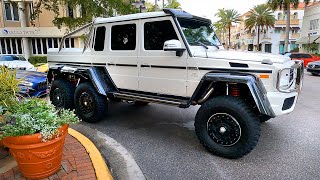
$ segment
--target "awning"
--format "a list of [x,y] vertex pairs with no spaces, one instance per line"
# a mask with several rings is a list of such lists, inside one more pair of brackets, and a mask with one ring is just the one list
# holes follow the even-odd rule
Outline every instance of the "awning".
[[320,36],[316,35],[318,36],[310,36],[310,38],[308,37],[304,37],[300,38],[297,42],[299,44],[307,44],[315,42],[318,43],[320,42],[320,40],[319,42]]

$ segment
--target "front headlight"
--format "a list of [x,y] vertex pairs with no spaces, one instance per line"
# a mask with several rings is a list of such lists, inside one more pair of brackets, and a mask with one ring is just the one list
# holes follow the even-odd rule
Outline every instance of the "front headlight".
[[278,78],[279,78],[278,85],[278,89],[282,91],[284,91],[289,90],[292,85],[294,82],[295,76],[295,72],[294,68],[288,69],[289,68],[281,70],[280,70]]
[[21,85],[29,87],[32,87],[33,85],[33,83],[28,81],[23,81],[22,80]]

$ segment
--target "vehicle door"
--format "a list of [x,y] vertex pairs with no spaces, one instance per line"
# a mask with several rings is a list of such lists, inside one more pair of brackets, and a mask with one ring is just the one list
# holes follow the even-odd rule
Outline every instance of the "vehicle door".
[[120,22],[109,24],[109,31],[107,37],[108,46],[107,55],[107,69],[111,77],[117,88],[120,89],[138,90],[138,70],[139,72],[138,65],[138,39],[137,35],[138,29],[138,21],[126,21],[124,22]]
[[173,17],[163,17],[161,18],[155,18],[145,19],[140,21],[142,29],[142,31],[140,31],[142,39],[140,46],[139,63],[140,70],[139,83],[139,89],[140,91],[156,93],[166,95],[172,95],[177,96],[186,97],[187,75],[186,61],[188,56],[186,50],[181,57],[177,56],[175,51],[164,51],[163,49],[165,41],[172,40],[179,40],[185,49],[185,46],[177,28],[172,18]]

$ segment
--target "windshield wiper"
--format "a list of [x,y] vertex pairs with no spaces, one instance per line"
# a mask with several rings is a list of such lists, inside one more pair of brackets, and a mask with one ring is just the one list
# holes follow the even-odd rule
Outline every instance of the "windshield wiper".
[[[202,46],[207,50],[209,49],[209,47],[203,43],[199,41],[196,41],[196,43]],[[216,49],[220,49],[221,48],[217,45],[215,44],[211,44],[216,47],[218,48]]]
[[196,41],[196,43],[202,46],[207,50],[209,49],[209,47],[203,43],[199,41]]

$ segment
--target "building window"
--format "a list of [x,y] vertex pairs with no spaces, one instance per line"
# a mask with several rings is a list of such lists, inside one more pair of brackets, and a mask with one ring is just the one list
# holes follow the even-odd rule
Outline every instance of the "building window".
[[315,30],[319,29],[319,19],[314,19],[316,20],[311,20],[310,22],[310,26],[309,30]]
[[68,13],[68,17],[70,17],[74,18],[74,11],[72,7],[70,6],[68,6],[67,13]]
[[176,34],[172,24],[170,20],[164,20],[166,21],[149,22],[145,23],[144,26],[144,46],[145,50],[163,50],[164,43],[165,41],[174,39],[178,40],[178,38]]
[[2,38],[4,39],[0,39],[0,54],[22,54],[22,43],[20,38]]
[[[32,51],[34,55],[43,55],[47,54],[47,49],[50,48],[58,48],[62,39],[60,38],[34,38],[31,40],[32,46]],[[74,38],[67,38],[66,40],[65,38],[65,43],[62,45],[66,48],[74,48]]]
[[5,8],[6,20],[9,21],[19,21],[19,18],[18,7],[16,3],[10,2],[12,3],[5,3]]
[[111,49],[114,50],[135,50],[136,48],[136,24],[128,24],[126,25],[117,25],[112,27],[111,34]]
[[265,44],[265,52],[270,53],[271,53],[272,45],[270,44]]
[[29,10],[29,16],[32,17],[34,12],[33,3],[34,2],[30,2],[29,4],[28,2]]
[[281,20],[282,16],[282,13],[278,13],[278,20]]

